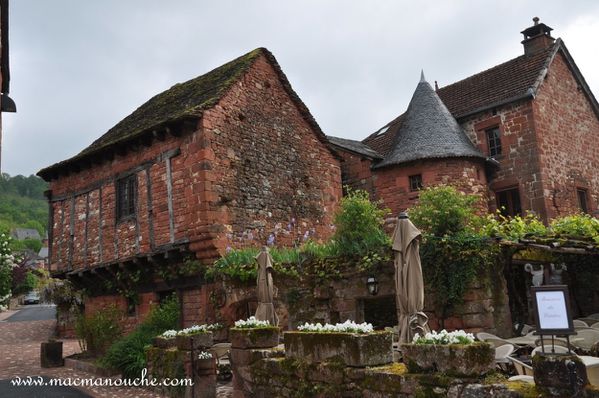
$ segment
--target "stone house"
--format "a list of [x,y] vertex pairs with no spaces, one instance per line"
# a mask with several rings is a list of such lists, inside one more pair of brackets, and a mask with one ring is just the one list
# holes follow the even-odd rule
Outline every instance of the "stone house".
[[[147,312],[151,304],[172,292],[177,292],[181,301],[184,326],[205,321],[212,318],[208,286],[197,271],[197,264],[210,262],[232,248],[267,244],[290,245],[306,237],[325,240],[332,232],[332,216],[341,195],[340,161],[310,112],[293,90],[273,55],[267,49],[259,48],[192,80],[176,85],[150,99],[76,156],[41,170],[38,175],[50,183],[47,195],[50,207],[49,234],[49,266],[53,275],[69,279],[94,293],[86,304],[86,312],[110,302],[127,309],[132,323]],[[192,266],[184,276],[170,280],[164,276]],[[132,287],[125,282],[132,277],[144,280]]]
[[553,29],[534,18],[534,25],[522,31],[525,54],[447,86],[433,89],[424,80],[419,83],[407,111],[361,141],[328,137],[343,158],[342,173],[345,184],[367,190],[380,199],[395,213],[411,206],[417,198],[419,187],[445,183],[457,184],[463,191],[478,193],[488,200],[489,210],[503,208],[506,214],[513,215],[533,211],[544,220],[576,212],[592,213],[597,211],[599,196],[599,145],[594,138],[599,134],[599,105],[563,41],[550,36]]

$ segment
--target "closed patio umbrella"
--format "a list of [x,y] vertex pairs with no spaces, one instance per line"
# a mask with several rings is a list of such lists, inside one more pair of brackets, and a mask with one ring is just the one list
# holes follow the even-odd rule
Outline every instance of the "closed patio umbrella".
[[395,275],[396,301],[400,334],[399,343],[410,343],[415,333],[423,334],[430,331],[428,324],[428,317],[423,313],[424,303],[424,286],[419,251],[421,233],[409,219],[406,213],[402,212],[399,216],[392,238],[392,247],[395,252]]
[[275,312],[273,302],[274,290],[272,274],[272,258],[267,247],[263,247],[260,253],[256,257],[258,264],[257,289],[258,297],[258,307],[255,316],[258,320],[269,321],[271,325],[278,326],[278,318]]

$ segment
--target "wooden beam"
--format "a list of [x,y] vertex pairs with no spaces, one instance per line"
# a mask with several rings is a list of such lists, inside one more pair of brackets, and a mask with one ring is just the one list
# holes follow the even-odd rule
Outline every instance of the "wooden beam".
[[169,157],[165,159],[166,167],[166,173],[167,195],[167,201],[169,221],[169,232],[170,242],[174,243],[175,239],[174,220],[173,197],[172,175],[171,164],[171,158]]
[[146,202],[147,209],[147,213],[149,234],[149,238],[150,250],[154,252],[155,244],[154,232],[153,217],[153,212],[152,191],[151,168],[152,167],[148,167],[145,172],[146,178],[146,186],[147,204]]
[[76,203],[74,195],[71,198],[70,212],[69,231],[69,238],[68,269],[72,271],[73,264],[74,246],[75,224],[75,205]]

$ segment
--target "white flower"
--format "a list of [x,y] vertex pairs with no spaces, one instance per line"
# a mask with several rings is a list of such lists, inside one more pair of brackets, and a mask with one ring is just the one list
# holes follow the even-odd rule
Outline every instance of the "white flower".
[[319,323],[314,324],[312,323],[306,323],[297,327],[299,331],[313,332],[328,333],[357,333],[364,334],[373,332],[373,328],[372,324],[368,323],[364,323],[358,324],[351,320],[347,320],[343,323],[332,324],[328,324],[323,325]]
[[178,332],[175,330],[166,330],[162,335],[162,337],[167,338],[172,338],[176,337]]
[[207,359],[212,359],[213,357],[211,353],[209,352],[203,351],[198,355],[198,359],[202,360]]
[[246,320],[239,320],[235,322],[235,327],[238,328],[254,328],[267,327],[271,326],[269,321],[262,321],[255,318],[255,316],[252,316]]
[[434,331],[421,336],[415,333],[412,343],[417,344],[440,344],[444,345],[451,344],[468,344],[473,343],[475,339],[473,334],[464,332],[463,330],[458,330],[451,332],[447,332],[446,330],[442,330],[439,332]]

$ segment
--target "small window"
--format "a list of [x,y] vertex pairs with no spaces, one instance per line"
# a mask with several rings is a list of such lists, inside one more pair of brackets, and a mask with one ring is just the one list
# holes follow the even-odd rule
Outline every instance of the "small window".
[[422,180],[422,174],[417,174],[419,175],[415,175],[409,176],[409,181],[410,191],[417,191],[421,189],[422,189],[423,185]]
[[589,212],[587,196],[587,190],[578,188],[577,190],[578,202],[580,210],[584,213],[588,214]]
[[135,207],[137,192],[136,175],[133,175],[117,180],[117,198],[116,202],[117,208],[117,221],[135,216]]
[[486,130],[487,141],[489,149],[489,153],[492,158],[502,153],[502,149],[500,135],[500,131],[498,127],[497,127]]
[[504,190],[496,193],[497,204],[502,215],[507,216],[512,216],[521,215],[522,211],[519,192],[518,188],[513,188],[511,189]]
[[131,297],[127,297],[127,316],[132,317],[132,316],[136,316],[137,305],[135,300]]

